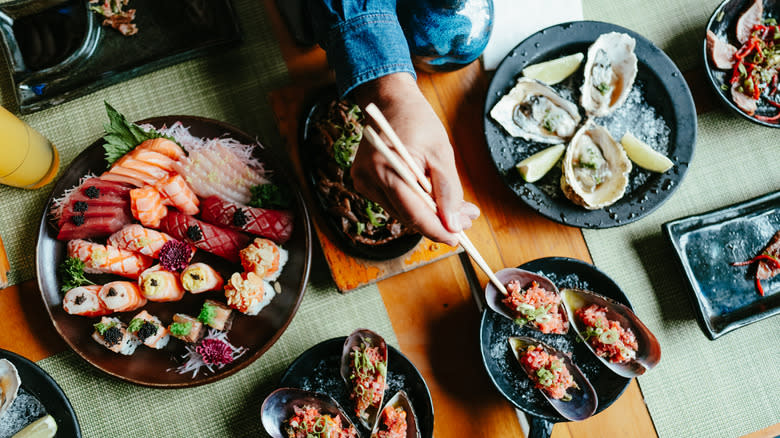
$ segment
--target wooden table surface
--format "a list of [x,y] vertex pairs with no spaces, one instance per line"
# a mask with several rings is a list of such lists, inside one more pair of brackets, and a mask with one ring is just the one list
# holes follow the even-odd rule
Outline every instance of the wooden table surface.
[[[436,437],[523,437],[514,408],[493,387],[482,365],[478,342],[479,314],[458,257],[450,258],[380,282],[379,287],[402,351],[413,361],[427,381],[434,401]],[[521,204],[494,171],[484,140],[481,113],[489,80],[478,61],[456,72],[436,75],[422,73],[418,75],[419,86],[443,122],[453,143],[466,199],[481,207],[482,215],[467,233],[494,270],[517,265],[540,257],[565,256],[591,261],[581,230],[552,223]],[[36,361],[65,350],[66,346],[54,330],[40,300],[34,279],[0,291],[0,334],[0,346]],[[586,421],[556,424],[552,438],[625,437],[657,437],[637,382],[633,381],[626,392],[612,406]],[[293,84],[312,85],[332,81],[332,73],[327,70],[324,52],[317,48],[302,49],[294,44],[281,19],[274,0],[263,0],[271,18]],[[708,94],[696,93],[702,72],[690,72],[689,76],[699,111],[712,107]],[[776,425],[749,435],[753,438],[777,436],[780,426]],[[480,281],[485,284],[487,279],[480,273]]]

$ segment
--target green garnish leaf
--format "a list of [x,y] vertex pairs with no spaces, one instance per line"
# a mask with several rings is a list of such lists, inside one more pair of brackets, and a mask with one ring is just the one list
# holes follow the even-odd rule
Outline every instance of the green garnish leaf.
[[108,323],[99,322],[93,325],[93,326],[98,333],[102,336],[104,335],[106,331],[113,327],[117,325],[117,322],[113,321],[112,321]]
[[62,263],[61,263],[58,269],[62,282],[61,291],[64,293],[71,289],[84,285],[92,285],[96,284],[85,277],[84,271],[85,263],[76,257],[69,257]]
[[554,375],[551,371],[545,368],[541,368],[536,371],[538,379],[540,385],[545,386],[549,386],[553,383]]
[[[334,142],[332,146],[332,151],[334,159],[341,168],[346,170],[350,168],[354,159],[358,146],[362,139],[362,127],[358,124],[350,122],[342,126],[335,124],[331,125],[336,128],[341,134]],[[354,104],[347,113],[347,119],[352,120],[362,121],[362,113],[358,105]]]
[[192,328],[192,322],[188,322],[184,323],[174,322],[169,327],[169,332],[173,335],[179,337],[185,336],[191,332]]
[[216,315],[216,307],[208,303],[204,303],[202,308],[197,318],[201,322],[205,324],[210,325],[213,321]]
[[356,233],[357,235],[361,235],[365,230],[366,229],[366,225],[362,222],[358,222],[357,224],[356,222]]
[[270,209],[282,209],[289,208],[292,198],[292,194],[288,186],[282,186],[271,183],[251,187],[252,198],[248,205],[254,207]]
[[128,326],[127,331],[133,333],[137,332],[143,325],[145,321],[144,319],[138,318],[133,318]]
[[604,82],[600,82],[596,87],[599,92],[603,95],[605,95],[611,90],[611,86],[608,83]]
[[103,124],[106,134],[103,138],[106,143],[104,144],[105,156],[106,161],[110,165],[142,143],[147,140],[157,138],[165,138],[175,142],[177,141],[169,136],[164,135],[153,129],[145,131],[137,125],[127,120],[124,115],[115,110],[109,103],[105,102],[109,123]]
[[375,227],[379,227],[384,226],[389,217],[382,207],[380,205],[369,200],[367,200],[367,205],[365,211],[369,218],[370,223]]

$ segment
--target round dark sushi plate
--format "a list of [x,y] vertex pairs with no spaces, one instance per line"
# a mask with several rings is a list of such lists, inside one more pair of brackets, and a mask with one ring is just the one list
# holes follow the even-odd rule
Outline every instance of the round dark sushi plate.
[[[631,379],[619,376],[607,368],[578,338],[573,328],[565,335],[543,334],[530,328],[518,326],[512,321],[487,308],[482,315],[480,331],[481,352],[484,365],[491,380],[502,395],[516,407],[528,414],[531,427],[530,437],[548,437],[551,432],[553,423],[567,421],[549,403],[526,375],[509,347],[508,338],[512,336],[526,336],[538,339],[561,351],[571,353],[573,362],[580,368],[592,385],[598,397],[597,413],[607,408],[625,391]],[[576,259],[561,257],[548,257],[534,260],[517,267],[525,270],[544,274],[559,288],[576,288],[590,290],[631,307],[629,300],[617,284],[604,273],[592,265]]]
[[[486,140],[491,157],[502,179],[521,201],[546,218],[562,224],[581,228],[598,229],[624,225],[638,220],[648,215],[670,198],[685,176],[695,148],[697,121],[693,99],[687,84],[679,70],[666,54],[647,39],[635,32],[614,24],[591,21],[580,21],[556,25],[533,34],[513,49],[498,67],[488,89],[483,115]],[[512,88],[526,66],[577,53],[587,54],[588,47],[601,35],[610,32],[626,33],[636,40],[635,53],[638,59],[638,71],[634,87],[641,87],[643,99],[666,124],[670,130],[667,156],[674,162],[673,168],[662,174],[647,171],[634,165],[629,176],[630,184],[622,198],[612,205],[598,210],[588,210],[573,203],[562,194],[559,182],[562,173],[557,166],[537,183],[526,183],[514,167],[518,162],[549,146],[509,136],[489,114],[494,105]],[[579,107],[579,92],[584,66],[568,78],[574,82],[573,94]],[[644,181],[638,185],[632,181]]]
[[314,202],[320,209],[314,216],[319,216],[328,224],[323,229],[333,241],[337,243],[342,250],[354,256],[372,260],[390,260],[401,256],[412,250],[423,239],[420,233],[405,234],[381,244],[369,244],[358,241],[348,235],[342,230],[340,221],[327,211],[332,207],[318,191],[318,181],[317,172],[329,157],[323,158],[321,147],[315,140],[315,123],[325,117],[329,104],[338,98],[336,87],[327,87],[313,94],[312,98],[307,102],[300,126],[299,139],[300,155],[304,173]]
[[[740,49],[741,45],[736,38],[736,23],[745,10],[752,4],[753,0],[725,0],[715,9],[708,22],[704,33],[703,48],[704,66],[711,85],[716,95],[726,106],[751,122],[764,126],[775,128],[780,128],[780,124],[759,120],[743,111],[732,101],[729,81],[732,74],[732,70],[721,70],[715,67],[708,51],[706,37],[707,31],[711,31],[735,47]],[[780,20],[780,2],[773,0],[764,0],[764,18],[772,17]],[[774,116],[779,109],[766,103],[763,99],[759,101],[756,113],[766,116]],[[723,90],[723,86],[727,86],[727,90]]]
[[[279,386],[298,388],[327,394],[337,401],[350,418],[361,436],[369,437],[371,431],[364,428],[354,414],[353,405],[349,398],[349,391],[340,374],[341,355],[346,337],[340,337],[324,341],[308,349],[292,362],[282,376]],[[389,400],[398,390],[405,390],[417,417],[419,430],[421,438],[433,438],[434,414],[432,399],[426,383],[420,373],[408,358],[393,346],[388,345],[387,384],[384,401]]]
[[0,348],[0,359],[7,359],[17,368],[21,381],[21,389],[38,399],[45,409],[47,414],[51,415],[57,423],[57,438],[80,438],[82,435],[76,415],[70,402],[60,387],[49,374],[33,362],[21,356]]
[[[254,154],[272,173],[274,182],[288,185],[294,195],[293,211],[295,219],[292,237],[283,247],[289,252],[289,259],[278,280],[282,290],[256,317],[237,313],[227,339],[234,345],[247,348],[246,352],[232,363],[212,373],[203,368],[194,379],[191,374],[179,374],[171,369],[181,365],[181,356],[186,352],[183,343],[177,339],[171,339],[167,346],[159,351],[140,345],[131,357],[114,353],[92,340],[93,326],[99,319],[67,314],[62,307],[62,296],[57,268],[67,256],[66,242],[56,240],[57,230],[50,222],[49,213],[53,200],[78,183],[83,176],[89,173],[99,175],[106,170],[102,138],[98,139],[80,154],[63,173],[50,195],[40,221],[36,251],[36,266],[39,289],[54,327],[73,351],[98,369],[114,377],[140,385],[164,388],[190,387],[210,383],[231,375],[248,366],[272,346],[285,330],[295,314],[302,299],[308,279],[312,255],[311,234],[307,210],[302,197],[281,158],[269,148],[254,147]],[[171,125],[178,121],[190,128],[191,135],[208,138],[230,137],[246,144],[255,144],[254,137],[227,123],[195,116],[165,116],[141,120],[139,124],[150,124],[157,128]],[[182,300],[168,303],[149,302],[143,309],[158,317],[167,325],[175,313],[182,313],[196,317],[205,299],[225,302],[224,294],[217,291],[194,295],[187,292]],[[213,255],[199,251],[194,260],[210,264],[226,278],[233,272],[243,271],[240,265],[233,265]],[[127,324],[138,311],[112,314]],[[106,275],[93,277],[100,284],[121,278]]]

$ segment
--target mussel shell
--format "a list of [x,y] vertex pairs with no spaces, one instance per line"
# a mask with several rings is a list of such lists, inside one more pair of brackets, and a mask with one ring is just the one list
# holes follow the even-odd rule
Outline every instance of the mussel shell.
[[[350,395],[352,391],[352,384],[350,380],[350,353],[354,347],[359,347],[363,341],[367,342],[372,346],[378,346],[380,355],[387,367],[387,361],[388,357],[387,350],[387,345],[382,336],[368,329],[357,329],[346,338],[342,352],[340,373],[348,388]],[[384,399],[384,391],[383,396],[378,405],[379,406],[370,406],[365,412],[368,416],[367,418],[359,417],[359,419],[366,429],[371,430],[377,418]]]
[[[386,403],[383,409],[388,406],[397,407],[401,407],[406,412],[407,430],[406,438],[420,438],[420,433],[417,424],[417,416],[405,391],[400,390]],[[376,434],[380,425],[380,421],[381,415],[379,415],[375,423],[371,433],[371,438]]]
[[592,304],[596,304],[607,308],[607,317],[620,323],[623,328],[630,328],[636,336],[638,347],[636,359],[625,363],[612,363],[596,354],[589,342],[584,342],[590,351],[594,353],[607,367],[620,376],[631,378],[644,374],[648,370],[652,368],[660,361],[661,355],[660,345],[656,337],[634,313],[631,309],[621,303],[590,291],[575,289],[561,289],[561,294],[567,312],[577,335],[584,340],[582,333],[584,329],[575,314],[578,309]]
[[284,423],[294,415],[294,407],[311,406],[317,408],[322,415],[328,415],[341,418],[342,427],[354,427],[352,422],[334,399],[325,394],[293,388],[280,388],[268,395],[264,401],[261,410],[261,421],[267,433],[274,438],[287,438],[283,427]]
[[[500,282],[505,285],[514,280],[519,281],[523,289],[529,287],[533,281],[537,281],[538,285],[546,290],[559,294],[558,290],[554,283],[545,276],[517,268],[505,268],[495,273],[495,275]],[[505,297],[491,282],[488,282],[485,289],[485,296],[488,306],[494,311],[514,321],[515,317],[509,311],[502,301]],[[563,320],[565,330],[568,331],[569,326],[568,319],[568,315],[561,304],[559,311]],[[525,326],[538,331],[538,327],[530,323]]]
[[21,379],[15,366],[8,359],[0,359],[0,418],[15,400],[18,394],[18,391],[21,385]]
[[[556,355],[561,358],[568,369],[573,378],[575,383],[579,388],[571,388],[567,391],[573,398],[568,401],[563,401],[549,397],[544,391],[539,390],[552,406],[565,418],[572,421],[580,421],[590,417],[594,414],[598,406],[598,398],[591,384],[579,368],[573,362],[569,354],[560,351],[542,342],[530,337],[510,337],[508,340],[510,348],[517,359],[519,364],[520,360],[520,356],[519,349],[524,349],[531,345],[543,348],[547,353]],[[524,371],[523,365],[519,365]],[[530,375],[529,379],[533,380]]]

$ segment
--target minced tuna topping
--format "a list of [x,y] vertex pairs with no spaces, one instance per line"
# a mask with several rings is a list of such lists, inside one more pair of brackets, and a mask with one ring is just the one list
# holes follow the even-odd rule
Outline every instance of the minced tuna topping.
[[636,358],[636,352],[638,348],[638,343],[634,334],[630,328],[623,328],[620,322],[606,318],[607,308],[592,303],[590,306],[578,309],[575,313],[576,317],[581,321],[584,327],[582,333],[583,337],[591,346],[597,355],[613,363],[624,363]]
[[526,350],[521,353],[520,358],[520,362],[524,369],[535,384],[535,387],[542,390],[551,398],[566,401],[571,400],[571,395],[566,391],[570,388],[577,387],[573,378],[562,359],[555,355],[550,354],[541,347],[529,346]]
[[560,296],[552,291],[547,291],[535,281],[524,291],[519,281],[513,280],[506,284],[508,296],[501,302],[515,313],[515,322],[519,325],[532,324],[543,333],[550,333],[561,334],[567,332],[560,310]]

